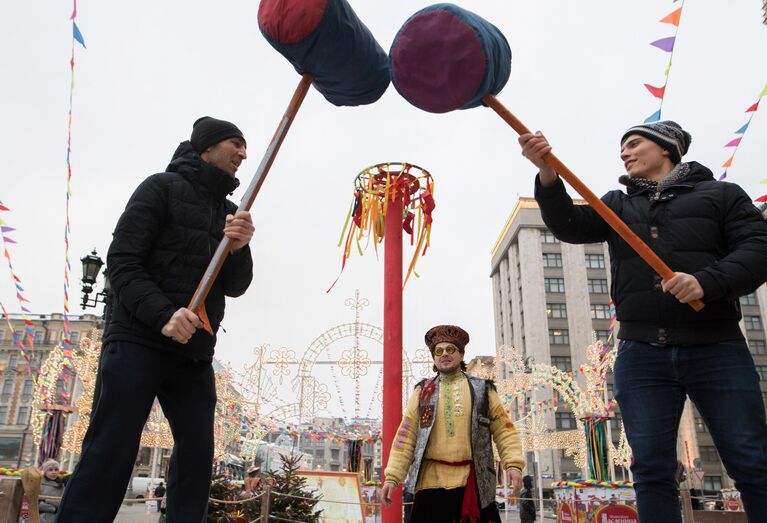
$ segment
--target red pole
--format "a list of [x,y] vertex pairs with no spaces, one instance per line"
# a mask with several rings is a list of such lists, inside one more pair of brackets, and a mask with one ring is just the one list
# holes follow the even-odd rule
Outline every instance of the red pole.
[[[388,462],[391,447],[402,416],[402,282],[403,276],[402,235],[404,196],[400,189],[394,195],[394,199],[389,201],[384,226],[385,233],[384,240],[384,333],[383,356],[384,365],[383,380],[383,410],[382,433],[383,463],[385,467]],[[399,487],[392,496],[392,505],[382,510],[382,523],[402,523],[402,496]]]

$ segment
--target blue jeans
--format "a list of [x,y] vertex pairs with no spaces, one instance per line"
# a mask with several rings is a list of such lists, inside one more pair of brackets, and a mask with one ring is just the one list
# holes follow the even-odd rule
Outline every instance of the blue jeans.
[[624,340],[620,343],[614,371],[616,398],[620,406],[628,440],[633,452],[634,462],[631,467],[634,477],[640,521],[658,523],[681,523],[680,508],[675,475],[677,465],[676,444],[679,423],[687,394],[696,406],[708,428],[727,472],[740,492],[750,522],[764,521],[767,516],[767,424],[765,420],[765,407],[752,357],[744,341],[721,342],[705,345],[660,347],[640,342]]

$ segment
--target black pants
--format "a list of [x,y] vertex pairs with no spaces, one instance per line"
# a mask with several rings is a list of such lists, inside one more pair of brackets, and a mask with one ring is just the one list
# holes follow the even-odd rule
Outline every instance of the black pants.
[[156,396],[169,422],[175,443],[171,457],[167,485],[166,521],[170,523],[203,522],[206,516],[213,456],[213,426],[216,401],[215,376],[210,362],[196,361],[174,353],[145,347],[135,343],[119,341],[104,345],[100,366],[98,396],[94,400],[90,425],[84,439],[81,458],[68,483],[59,508],[58,523],[82,522],[111,523],[119,510],[138,452],[142,431]]
[[[464,487],[450,489],[424,489],[416,493],[410,521],[414,523],[458,523],[461,519],[461,512],[463,501]],[[480,523],[501,523],[500,516],[496,505],[494,502],[480,510]]]

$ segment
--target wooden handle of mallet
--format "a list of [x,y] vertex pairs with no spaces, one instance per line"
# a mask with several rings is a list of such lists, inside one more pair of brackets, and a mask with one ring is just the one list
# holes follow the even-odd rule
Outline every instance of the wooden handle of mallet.
[[[550,151],[542,159],[573,187],[606,222],[613,229],[617,232],[664,281],[672,278],[675,274],[657,255],[646,243],[642,240],[603,202],[571,171]],[[486,95],[483,99],[484,103],[490,107],[520,135],[530,133],[529,129],[519,120],[493,95]],[[699,311],[705,306],[701,300],[694,300],[687,303],[695,310]]]
[[[295,117],[314,79],[306,73],[301,79],[256,172],[239,205],[237,211],[249,211],[262,185]],[[203,328],[213,336],[213,332],[205,308],[205,300],[230,251],[231,241],[228,237],[224,236],[213,256],[190,302],[188,308],[197,315],[203,324]]]

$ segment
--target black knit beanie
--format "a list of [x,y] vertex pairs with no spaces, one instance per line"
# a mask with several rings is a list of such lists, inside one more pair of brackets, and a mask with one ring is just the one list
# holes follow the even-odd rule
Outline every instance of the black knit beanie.
[[228,138],[237,137],[245,141],[243,134],[235,125],[227,121],[216,119],[209,116],[204,116],[195,121],[193,125],[193,129],[190,140],[194,149],[198,154],[202,154],[208,148]]
[[660,122],[646,123],[635,126],[627,130],[623,135],[621,139],[621,147],[630,135],[640,135],[654,142],[669,152],[671,161],[675,164],[681,163],[681,159],[687,152],[691,142],[691,135],[686,131],[682,129],[680,125],[672,121],[658,121]]

